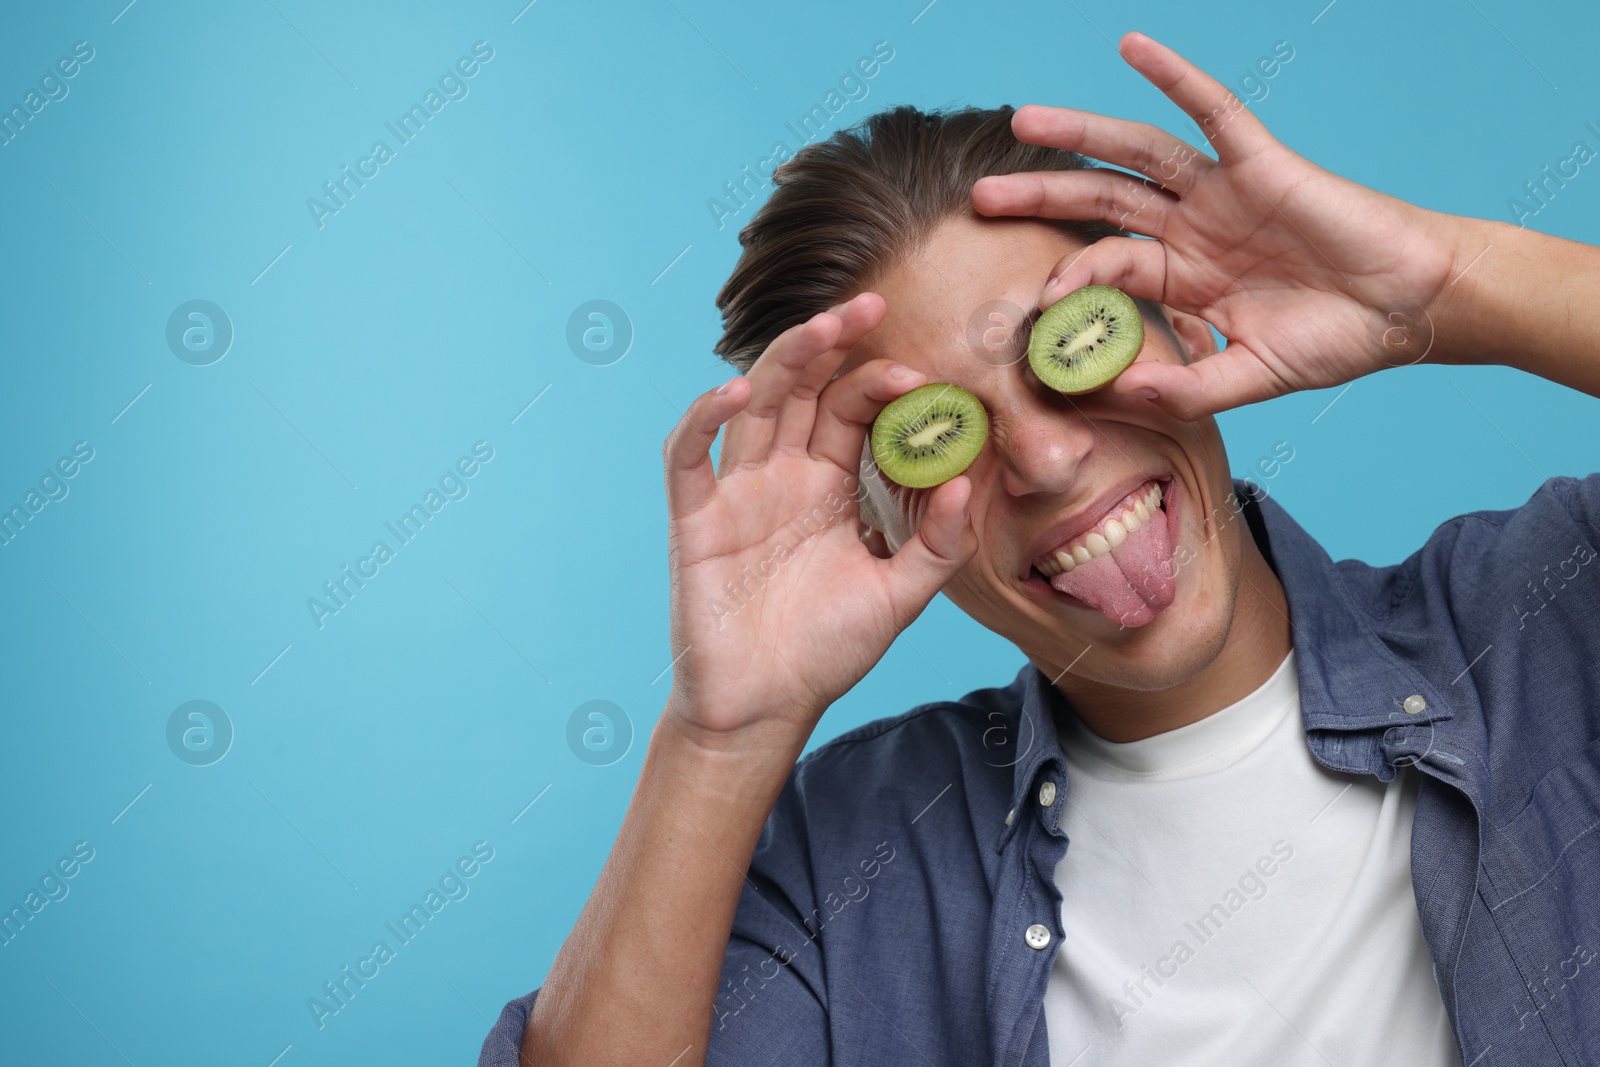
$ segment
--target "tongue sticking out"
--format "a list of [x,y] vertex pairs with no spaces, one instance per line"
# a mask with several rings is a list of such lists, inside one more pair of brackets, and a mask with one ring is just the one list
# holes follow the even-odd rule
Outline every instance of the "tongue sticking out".
[[1108,554],[1094,558],[1050,579],[1050,583],[1057,591],[1073,596],[1127,627],[1140,627],[1153,620],[1157,613],[1172,603],[1175,593],[1171,562],[1172,554],[1164,512],[1157,512]]

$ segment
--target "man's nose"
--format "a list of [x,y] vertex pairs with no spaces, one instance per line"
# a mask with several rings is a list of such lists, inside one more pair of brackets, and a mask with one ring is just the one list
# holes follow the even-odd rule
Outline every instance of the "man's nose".
[[1032,397],[997,412],[997,457],[1000,461],[1002,486],[1009,495],[1019,497],[1034,493],[1061,493],[1071,488],[1085,459],[1096,446],[1100,434],[1086,415],[1065,397],[1058,403],[1045,404]]

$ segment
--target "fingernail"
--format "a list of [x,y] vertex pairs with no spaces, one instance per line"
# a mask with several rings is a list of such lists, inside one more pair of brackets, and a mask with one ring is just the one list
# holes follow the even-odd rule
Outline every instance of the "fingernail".
[[889,370],[888,375],[891,380],[905,380],[913,377],[917,374],[911,369],[901,365],[896,365]]
[[1157,400],[1159,395],[1155,389],[1148,387],[1139,387],[1129,391],[1131,395],[1150,400]]
[[714,390],[714,394],[718,395],[725,394],[732,384],[734,379],[730,379]]

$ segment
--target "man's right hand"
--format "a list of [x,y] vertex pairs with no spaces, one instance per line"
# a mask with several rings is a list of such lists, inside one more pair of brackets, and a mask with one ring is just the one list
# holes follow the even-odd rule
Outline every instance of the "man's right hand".
[[[822,711],[860,679],[977,547],[967,508],[971,483],[959,476],[930,494],[919,532],[889,559],[878,559],[859,538],[855,492],[867,428],[883,406],[925,379],[886,360],[871,361],[835,379],[851,346],[883,322],[883,298],[866,292],[779,335],[746,375],[696,399],[664,449],[670,525],[674,686],[651,740],[629,810],[595,889],[549,972],[526,1023],[518,1062],[549,1067],[596,1063],[671,1063],[687,1067],[704,1062],[726,947],[749,863],[769,813]],[[726,430],[720,471],[713,470],[709,449],[720,427]]]
[[[857,495],[862,449],[873,420],[886,403],[927,381],[924,375],[880,358],[835,378],[851,347],[882,322],[886,308],[880,295],[865,292],[782,333],[747,372],[695,400],[664,445],[672,590],[671,641],[675,659],[673,697],[666,710],[699,741],[716,747],[755,726],[787,727],[807,737],[824,710],[865,675],[977,547],[967,510],[971,483],[961,475],[933,491],[918,532],[889,559],[876,558],[859,537]],[[721,462],[714,472],[709,451],[719,427],[724,430]]]

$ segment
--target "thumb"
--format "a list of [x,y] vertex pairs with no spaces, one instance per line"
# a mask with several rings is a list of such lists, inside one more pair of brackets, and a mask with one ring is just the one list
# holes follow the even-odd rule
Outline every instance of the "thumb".
[[[972,489],[971,479],[961,474],[934,490],[917,532],[884,564],[889,570],[889,584],[894,590],[897,609],[911,608],[911,617],[920,612],[933,597],[976,552],[977,541],[968,506]],[[909,625],[911,618],[898,621],[899,625]]]
[[1282,395],[1290,390],[1267,366],[1241,346],[1235,345],[1185,366],[1151,360],[1137,360],[1123,371],[1108,387],[1117,394],[1150,400],[1175,418],[1190,421],[1228,409]]

